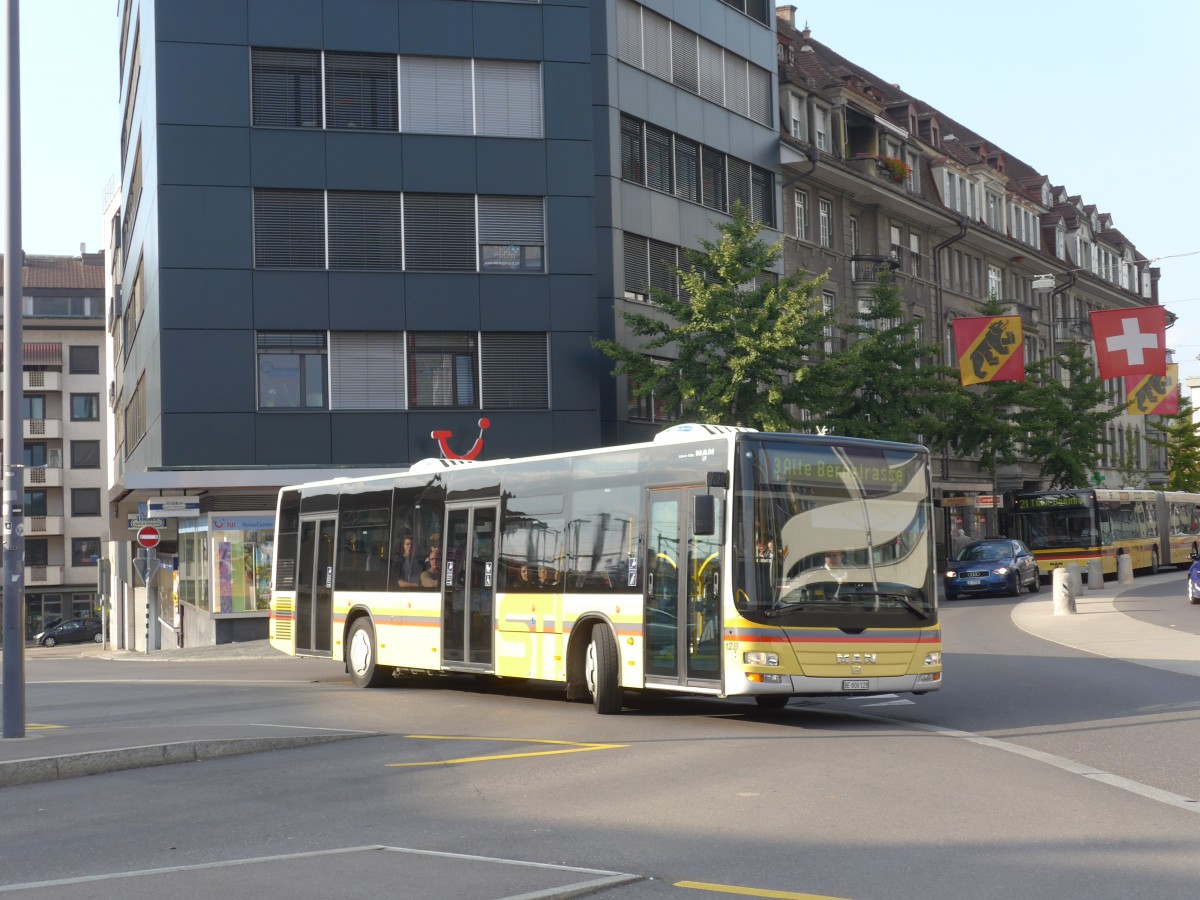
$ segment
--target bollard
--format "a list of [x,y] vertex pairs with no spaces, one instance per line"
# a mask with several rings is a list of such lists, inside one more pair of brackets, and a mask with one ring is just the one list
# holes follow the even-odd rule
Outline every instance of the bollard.
[[1052,587],[1054,615],[1074,614],[1076,611],[1075,598],[1071,589],[1070,574],[1066,569],[1058,568],[1053,571],[1052,580]]
[[1066,568],[1070,581],[1072,596],[1077,597],[1083,593],[1082,571],[1078,562],[1068,562]]
[[1132,556],[1126,553],[1117,556],[1117,579],[1119,584],[1134,584],[1133,565]]
[[1093,559],[1088,561],[1087,584],[1088,590],[1100,590],[1104,587],[1103,567],[1100,559]]

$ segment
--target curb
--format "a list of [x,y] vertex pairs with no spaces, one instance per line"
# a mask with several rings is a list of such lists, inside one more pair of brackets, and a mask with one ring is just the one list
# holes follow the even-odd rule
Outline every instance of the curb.
[[197,762],[252,753],[297,748],[378,735],[374,732],[356,732],[343,734],[185,741],[0,762],[0,787],[49,782],[96,774],[186,762]]

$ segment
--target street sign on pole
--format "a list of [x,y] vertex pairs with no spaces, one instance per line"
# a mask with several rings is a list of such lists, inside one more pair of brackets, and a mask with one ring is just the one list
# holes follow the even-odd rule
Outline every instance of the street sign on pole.
[[160,538],[160,532],[156,527],[147,525],[139,529],[137,533],[137,542],[141,547],[149,549],[155,548],[159,544]]

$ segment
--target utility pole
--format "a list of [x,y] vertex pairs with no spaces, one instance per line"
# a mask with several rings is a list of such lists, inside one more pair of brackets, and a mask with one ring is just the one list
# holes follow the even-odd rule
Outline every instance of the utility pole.
[[3,527],[3,738],[25,737],[25,679],[23,501],[23,327],[22,322],[23,262],[21,212],[19,0],[6,0],[7,56],[6,117],[8,137],[5,156],[6,230],[4,277],[3,365],[3,486],[2,505]]

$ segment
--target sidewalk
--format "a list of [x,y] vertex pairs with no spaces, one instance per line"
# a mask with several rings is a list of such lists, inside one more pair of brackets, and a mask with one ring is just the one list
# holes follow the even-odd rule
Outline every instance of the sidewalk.
[[1075,598],[1076,614],[1054,615],[1052,586],[1043,585],[1042,591],[1016,606],[1012,613],[1012,621],[1024,631],[1042,639],[1099,655],[1187,675],[1200,676],[1200,636],[1146,623],[1122,614],[1113,603],[1121,594],[1168,581],[1179,582],[1180,590],[1177,600],[1183,612],[1193,611],[1186,597],[1185,571],[1179,570],[1138,577],[1132,585],[1108,581],[1098,590],[1089,590],[1086,583]]

